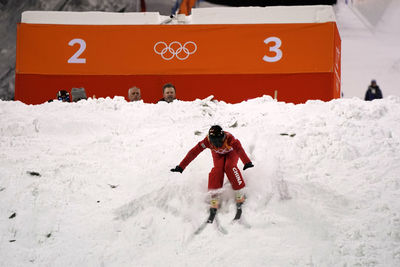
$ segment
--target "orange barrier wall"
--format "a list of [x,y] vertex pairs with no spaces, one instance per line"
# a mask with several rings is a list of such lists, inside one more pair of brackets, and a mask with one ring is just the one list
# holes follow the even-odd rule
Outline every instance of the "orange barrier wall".
[[44,102],[55,97],[57,91],[62,89],[70,91],[71,87],[84,87],[89,95],[100,97],[119,95],[126,96],[128,88],[135,85],[142,89],[143,101],[148,102],[155,102],[162,97],[161,86],[168,81],[176,85],[178,98],[182,100],[192,100],[213,95],[218,99],[233,103],[267,94],[272,95],[278,91],[278,100],[296,103],[302,103],[309,99],[331,100],[340,96],[340,38],[334,21],[325,23],[287,24],[205,25],[121,25],[117,26],[105,25],[69,25],[19,24],[17,31],[17,53],[15,98],[24,102],[35,104]]

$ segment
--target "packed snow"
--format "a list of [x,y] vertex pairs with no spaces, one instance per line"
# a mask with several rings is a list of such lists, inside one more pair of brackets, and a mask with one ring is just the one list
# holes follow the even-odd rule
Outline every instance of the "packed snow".
[[[336,100],[330,102],[312,101],[300,105],[286,104],[265,96],[234,105],[208,99],[185,102],[146,104],[142,102],[128,103],[121,97],[110,99],[91,99],[73,103],[52,102],[34,106],[16,102],[0,101],[0,256],[3,266],[399,266],[400,258],[400,96],[367,102],[355,98]],[[210,152],[205,150],[182,174],[170,172],[196,143],[202,139],[212,124],[219,124],[239,139],[256,167],[243,172],[247,187],[243,216],[252,227],[248,229],[241,225],[231,224],[235,211],[232,188],[227,182],[223,189],[223,204],[218,217],[229,233],[223,236],[211,224],[199,235],[192,234],[208,215],[207,179],[212,163]]]
[[[372,32],[360,23],[348,7],[339,1],[336,11],[339,28],[342,38],[342,78],[345,98],[328,102],[312,101],[298,105],[278,102],[267,96],[232,105],[209,98],[195,101],[152,104],[140,102],[128,103],[122,97],[83,100],[77,103],[52,102],[33,106],[18,102],[0,101],[0,266],[279,266],[400,266],[400,105],[399,92],[399,38],[384,21],[379,26],[380,32]],[[209,200],[207,181],[212,162],[210,151],[206,150],[195,159],[182,174],[170,172],[196,143],[205,137],[212,124],[218,124],[239,139],[255,166],[242,172],[247,185],[243,217],[252,227],[231,223],[235,213],[233,193],[229,183],[225,183],[222,193],[222,206],[217,215],[229,234],[222,234],[211,224],[198,236],[193,234],[208,216]],[[366,102],[358,98],[374,77],[383,90],[384,99]],[[392,0],[390,13],[395,14],[397,2]],[[397,20],[388,15],[387,22]]]

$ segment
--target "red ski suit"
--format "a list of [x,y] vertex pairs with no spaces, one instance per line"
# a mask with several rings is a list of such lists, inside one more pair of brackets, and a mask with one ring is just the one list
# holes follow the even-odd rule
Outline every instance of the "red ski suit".
[[231,134],[227,132],[224,132],[226,136],[222,147],[218,148],[211,144],[207,136],[195,146],[191,149],[179,165],[184,170],[204,149],[209,148],[212,154],[214,166],[209,174],[208,190],[223,188],[224,173],[225,172],[234,190],[238,190],[244,187],[245,183],[237,165],[239,157],[244,164],[251,162],[241,145],[240,141]]

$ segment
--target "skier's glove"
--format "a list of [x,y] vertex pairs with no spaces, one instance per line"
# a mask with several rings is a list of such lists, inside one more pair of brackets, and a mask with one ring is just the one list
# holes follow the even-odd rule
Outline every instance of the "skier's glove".
[[253,162],[249,162],[244,165],[243,170],[245,170],[249,168],[254,167],[255,166],[251,163]]
[[183,170],[178,164],[177,166],[169,171],[174,172],[178,172],[182,173],[183,171]]

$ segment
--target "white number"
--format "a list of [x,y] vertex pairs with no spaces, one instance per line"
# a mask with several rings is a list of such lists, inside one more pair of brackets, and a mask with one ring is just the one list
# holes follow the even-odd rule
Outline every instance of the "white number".
[[269,43],[274,42],[275,44],[275,46],[270,47],[269,50],[271,52],[277,53],[276,54],[274,57],[269,57],[271,56],[264,55],[263,60],[267,62],[275,62],[279,61],[282,57],[282,50],[278,49],[280,48],[282,43],[280,39],[277,37],[270,37],[266,39],[265,38],[264,43],[268,45]]
[[86,58],[79,58],[80,55],[84,52],[86,48],[86,44],[84,40],[82,39],[73,39],[68,43],[70,47],[77,43],[78,45],[79,43],[80,47],[78,51],[70,58],[68,59],[68,63],[76,63],[85,64],[86,62]]

